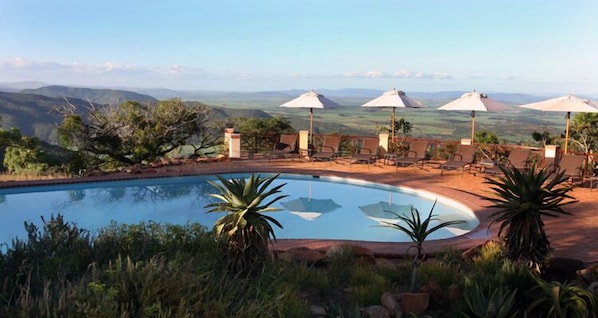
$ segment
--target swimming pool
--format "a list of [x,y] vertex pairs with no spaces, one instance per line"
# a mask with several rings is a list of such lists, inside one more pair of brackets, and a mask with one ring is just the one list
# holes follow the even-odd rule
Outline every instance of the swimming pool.
[[[281,190],[288,196],[274,205],[282,210],[268,214],[280,221],[284,229],[275,228],[277,239],[318,239],[351,240],[378,242],[407,242],[409,238],[399,230],[377,226],[382,222],[397,222],[388,210],[401,214],[408,213],[411,205],[425,217],[437,199],[434,213],[443,221],[459,219],[467,221],[467,223],[442,229],[430,235],[429,240],[449,238],[467,233],[480,225],[472,210],[457,201],[425,191],[393,186],[346,178],[282,174],[272,185],[287,183]],[[215,176],[189,176],[149,179],[141,179],[122,181],[72,184],[6,189],[0,190],[0,242],[9,243],[15,237],[23,238],[26,233],[23,225],[25,221],[41,226],[41,216],[47,220],[53,215],[62,214],[65,220],[93,232],[113,222],[133,224],[150,221],[162,223],[183,224],[190,222],[197,222],[211,228],[215,221],[224,214],[218,213],[206,213],[205,205],[218,201],[206,194],[217,192],[207,180],[217,180]],[[226,174],[225,178],[236,178],[250,174]],[[272,175],[264,172],[263,176]]]

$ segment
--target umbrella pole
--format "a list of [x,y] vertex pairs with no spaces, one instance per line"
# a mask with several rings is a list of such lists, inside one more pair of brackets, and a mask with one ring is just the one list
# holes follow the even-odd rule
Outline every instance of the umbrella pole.
[[471,135],[471,144],[474,144],[475,134],[475,111],[472,111],[471,116],[472,120]]
[[568,143],[570,124],[570,112],[567,112],[566,119],[566,132],[564,149],[564,153],[567,154],[568,152]]
[[308,148],[313,145],[313,108],[310,108],[310,130],[309,143]]
[[394,142],[395,134],[395,107],[392,107],[392,113],[391,133],[391,146]]

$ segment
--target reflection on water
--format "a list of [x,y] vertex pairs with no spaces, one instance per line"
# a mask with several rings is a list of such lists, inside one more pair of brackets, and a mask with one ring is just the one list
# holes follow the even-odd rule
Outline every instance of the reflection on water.
[[[159,223],[185,224],[189,222],[197,222],[210,228],[222,215],[218,213],[206,213],[205,205],[219,201],[207,194],[217,192],[207,181],[216,179],[212,176],[187,177],[137,180],[100,183],[92,183],[0,190],[0,242],[10,242],[15,236],[24,237],[24,221],[41,225],[41,217],[49,219],[51,215],[62,214],[66,221],[76,223],[79,227],[94,231],[115,221],[119,223],[135,224],[152,220]],[[293,175],[281,175],[272,185],[287,184],[280,190],[289,197],[274,205],[282,210],[269,214],[282,224],[285,229],[276,229],[276,238],[346,239],[372,241],[409,241],[407,237],[399,231],[388,228],[377,227],[378,221],[359,208],[373,204],[375,209],[384,209],[384,202],[392,202],[391,206],[412,206],[427,213],[435,200],[439,199],[433,213],[445,217],[465,219],[468,223],[457,228],[435,232],[431,239],[439,239],[467,233],[479,224],[472,212],[457,202],[430,193],[381,185],[330,178],[315,178]],[[230,175],[226,177],[238,177],[241,175]]]

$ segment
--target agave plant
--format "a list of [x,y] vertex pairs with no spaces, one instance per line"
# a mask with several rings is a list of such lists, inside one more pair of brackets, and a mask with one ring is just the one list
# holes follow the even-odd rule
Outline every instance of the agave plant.
[[[415,208],[411,207],[411,215],[409,217],[391,212],[400,220],[397,223],[383,222],[382,227],[388,227],[397,229],[407,234],[414,243],[416,243],[409,248],[415,248],[415,254],[413,260],[412,274],[411,278],[410,291],[415,293],[417,276],[417,269],[425,257],[423,246],[424,242],[430,234],[444,227],[465,223],[465,220],[454,220],[440,223],[430,228],[430,222],[438,220],[437,215],[432,214],[437,202],[435,201],[427,217],[422,220],[419,211]],[[405,223],[407,226],[400,225],[401,221]]]
[[563,210],[563,206],[577,201],[567,193],[573,189],[570,185],[564,184],[569,180],[564,175],[564,171],[556,172],[546,169],[537,170],[533,167],[523,171],[502,167],[503,176],[496,178],[487,177],[485,183],[490,184],[496,196],[484,198],[492,202],[490,207],[498,209],[490,215],[491,224],[500,223],[499,236],[505,245],[507,257],[516,262],[527,262],[530,267],[540,269],[544,266],[550,250],[550,244],[545,233],[543,217],[557,217],[564,214],[571,214]]
[[481,287],[479,283],[475,282],[466,291],[464,298],[464,302],[466,306],[465,310],[461,313],[463,317],[472,318],[512,318],[521,317],[521,313],[516,309],[516,298],[518,293],[518,289],[510,290],[502,285],[494,288],[489,288]]
[[223,212],[228,213],[216,221],[214,228],[215,234],[226,243],[229,265],[233,270],[241,272],[249,272],[254,268],[261,266],[268,257],[268,244],[276,238],[273,225],[282,228],[281,224],[275,219],[263,213],[280,210],[270,206],[287,195],[279,195],[270,200],[270,197],[281,192],[280,189],[286,184],[282,184],[269,188],[271,184],[279,175],[263,178],[259,175],[252,174],[249,178],[228,179],[218,176],[220,183],[210,182],[220,193],[209,195],[222,201],[205,205],[211,209],[206,212]]
[[598,316],[598,306],[596,298],[592,292],[572,283],[546,282],[539,279],[537,281],[538,285],[530,291],[535,301],[531,303],[527,310],[531,314],[541,317],[558,318],[570,318],[577,317],[582,318]]

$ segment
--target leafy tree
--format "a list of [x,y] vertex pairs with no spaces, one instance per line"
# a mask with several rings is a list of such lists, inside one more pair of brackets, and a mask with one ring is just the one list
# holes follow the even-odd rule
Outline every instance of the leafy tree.
[[499,144],[499,140],[497,135],[493,131],[483,130],[481,131],[476,132],[475,138],[476,142],[487,144]]
[[532,139],[537,142],[542,142],[542,146],[548,145],[553,143],[554,139],[550,134],[550,133],[545,126],[542,132],[534,131],[532,134]]
[[7,131],[0,129],[0,146],[5,148],[4,156],[2,160],[4,166],[9,172],[18,174],[31,173],[38,175],[45,173],[49,167],[60,165],[60,162],[50,156],[42,149],[40,140],[36,137],[22,136],[20,130],[14,128]]
[[190,105],[178,99],[167,100],[154,105],[143,105],[137,102],[127,101],[115,107],[96,108],[92,104],[86,117],[78,114],[74,106],[69,105],[62,110],[63,120],[58,130],[61,142],[65,146],[84,152],[99,159],[105,164],[123,164],[128,165],[155,160],[184,145],[193,138],[200,141],[201,145],[195,151],[213,146],[216,139],[211,139],[202,135],[210,133],[206,128],[211,118],[211,113],[207,107],[199,104]]
[[252,174],[247,180],[242,177],[238,179],[228,179],[218,176],[220,183],[209,182],[218,190],[218,194],[209,195],[222,201],[206,205],[210,212],[225,212],[226,215],[217,220],[214,227],[215,234],[225,241],[227,252],[227,257],[230,269],[241,274],[247,274],[261,267],[268,257],[268,245],[271,239],[276,239],[271,223],[281,228],[283,227],[277,220],[263,213],[268,212],[280,210],[270,206],[288,195],[279,195],[272,199],[268,198],[281,192],[280,189],[286,184],[280,184],[269,189],[270,184],[280,175],[264,178]]
[[267,118],[258,118],[254,117],[250,118],[236,118],[234,125],[237,131],[241,132],[244,144],[244,146],[249,147],[250,151],[255,153],[262,149],[266,149],[271,150],[272,141],[271,137],[286,133],[291,133],[295,130],[286,118],[279,116],[275,117]]
[[490,185],[496,196],[486,197],[492,203],[489,207],[497,209],[490,214],[491,225],[500,222],[499,236],[502,240],[506,248],[506,258],[518,263],[525,262],[533,268],[539,269],[543,268],[550,250],[550,245],[544,229],[543,217],[557,217],[564,214],[571,214],[563,210],[563,206],[575,202],[568,192],[572,190],[572,186],[562,185],[569,180],[564,175],[564,171],[553,172],[547,168],[538,170],[534,167],[521,171],[499,166],[504,175],[497,178],[487,177],[485,182]]
[[589,152],[589,150],[598,150],[598,113],[579,113],[573,118],[570,130],[570,141],[572,141],[575,149],[585,152]]

